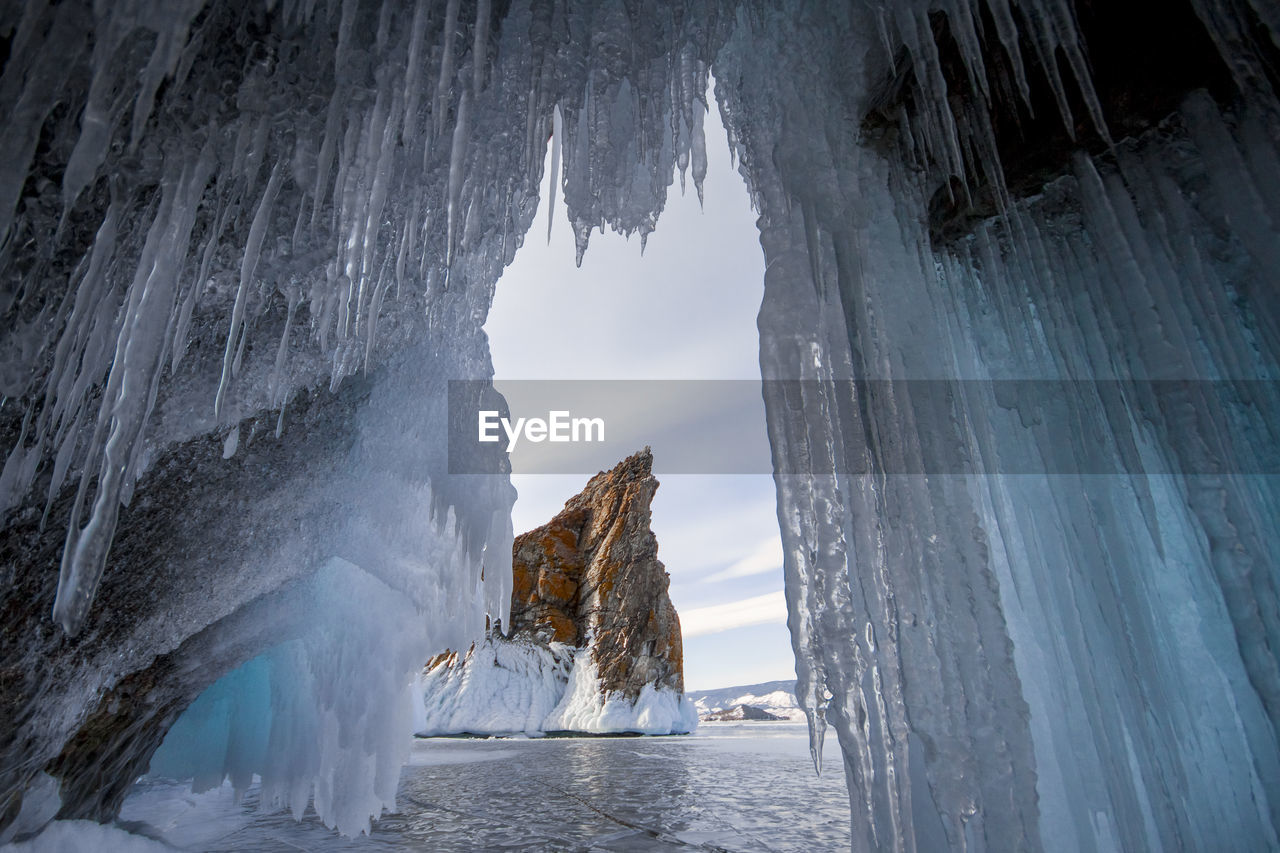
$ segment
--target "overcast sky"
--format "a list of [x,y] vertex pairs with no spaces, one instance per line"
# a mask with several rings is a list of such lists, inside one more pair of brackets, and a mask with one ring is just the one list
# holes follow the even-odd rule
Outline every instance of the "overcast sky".
[[[725,133],[714,108],[707,117],[706,136],[709,165],[702,210],[691,182],[682,197],[677,182],[642,258],[638,239],[594,232],[581,269],[575,268],[573,240],[563,203],[558,203],[549,246],[546,242],[546,202],[524,245],[501,279],[487,325],[499,391],[506,379],[759,379],[757,315],[763,291],[764,264],[754,217],[742,179],[730,166]],[[662,559],[672,579],[671,596],[683,622],[686,688],[707,689],[795,677],[782,592],[781,553],[771,476],[761,474],[713,475],[659,475],[661,484],[653,505],[653,525]],[[522,474],[517,466],[513,479],[520,495],[513,514],[517,534],[547,522],[586,482],[583,476]],[[764,404],[738,427],[765,436]],[[661,472],[662,446],[652,440],[656,467]],[[671,422],[679,423],[680,412],[671,411]]]

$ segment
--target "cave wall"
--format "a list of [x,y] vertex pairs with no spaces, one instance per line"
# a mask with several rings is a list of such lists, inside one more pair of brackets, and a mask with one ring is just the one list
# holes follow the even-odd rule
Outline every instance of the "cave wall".
[[[270,613],[257,604],[336,559],[406,600],[419,663],[438,648],[464,646],[509,607],[512,491],[506,478],[452,477],[445,453],[445,382],[492,375],[482,325],[497,276],[519,246],[533,216],[549,138],[555,138],[580,251],[594,226],[651,232],[676,164],[701,184],[701,121],[718,7],[526,2],[10,3],[0,19],[0,98],[8,116],[0,190],[1,431],[6,453],[0,488],[5,523],[3,671],[6,679],[2,790],[5,823],[19,811],[22,791],[46,770],[62,781],[64,815],[110,816],[122,782],[95,793],[85,750],[108,750],[120,777],[142,767],[176,709],[226,667],[271,651],[268,631],[200,671],[165,664],[189,642]],[[277,679],[294,702],[337,713],[349,739],[376,745],[377,792],[350,790],[349,802],[314,801],[327,823],[356,834],[392,799],[401,746],[382,743],[399,724],[367,710],[398,703],[401,687],[331,658],[322,620],[337,620],[370,655],[384,639],[400,667],[399,641],[383,636],[379,613],[354,613],[331,583],[296,648],[322,676],[304,684]],[[284,800],[311,797],[308,779],[332,769],[298,762],[300,779],[280,779]],[[158,703],[140,721],[126,694]]]
[[[770,438],[778,470],[776,478],[801,702],[815,709],[827,698],[851,793],[854,849],[1256,849],[1276,844],[1276,542],[1267,519],[1276,505],[1274,427],[1276,210],[1264,189],[1275,181],[1276,100],[1267,83],[1274,45],[1261,8],[1208,3],[1142,12],[1142,4],[1074,4],[1070,19],[1063,4],[885,4],[860,12],[797,2],[784,10],[753,3],[714,66],[722,109],[758,207],[767,268],[760,327],[764,378],[806,380],[765,386]],[[1127,18],[1131,40],[1105,28],[1089,41],[1090,16]],[[1174,63],[1180,68],[1144,91],[1145,73]],[[809,714],[816,748],[827,722]],[[935,458],[959,461],[957,468],[930,468]]]
[[[0,371],[6,625],[0,638],[9,738],[0,744],[5,821],[42,767],[68,781],[67,814],[109,815],[119,788],[94,795],[80,744],[112,741],[132,773],[198,683],[165,662],[335,557],[413,602],[422,655],[481,635],[485,615],[507,616],[510,484],[450,477],[443,457],[444,381],[492,375],[481,327],[497,279],[531,224],[548,141],[564,169],[556,186],[583,252],[594,227],[649,234],[676,168],[701,182],[706,75],[714,62],[721,110],[757,210],[768,267],[760,322],[763,377],[806,381],[776,385],[766,401],[775,460],[778,490],[793,648],[816,747],[827,725],[817,710],[828,698],[849,784],[856,849],[1085,849],[1275,845],[1278,804],[1276,556],[1272,481],[1245,475],[1275,456],[1273,391],[1229,380],[1275,378],[1277,342],[1275,12],[1264,2],[1197,0],[1170,8],[1144,2],[700,3],[293,0],[289,3],[157,3],[9,3],[4,20],[0,102],[12,118],[0,149]],[[1053,404],[997,398],[993,382],[1011,378],[1079,381],[1082,394]],[[377,791],[322,805],[326,822],[357,833],[387,800],[386,772]],[[965,380],[945,399],[889,385],[849,398],[836,382],[851,378]],[[1197,381],[1181,399],[1107,395],[1092,383],[1108,379]],[[331,673],[306,696],[371,725],[337,696],[396,689]],[[972,461],[971,476],[901,476],[936,447]],[[1107,459],[1125,473],[1105,482],[1053,468],[1070,457]],[[112,690],[167,697],[137,726]],[[1037,426],[1047,418],[1079,425],[1077,440],[1052,447]],[[1011,457],[1036,462],[1047,476],[1020,480],[1001,475]],[[261,653],[266,639],[231,648],[214,670]]]

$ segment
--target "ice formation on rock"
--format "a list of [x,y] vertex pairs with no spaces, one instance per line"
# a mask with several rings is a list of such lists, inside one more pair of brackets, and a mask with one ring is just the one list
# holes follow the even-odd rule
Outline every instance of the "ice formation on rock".
[[634,698],[605,688],[589,648],[579,649],[556,642],[547,647],[526,641],[491,638],[473,647],[464,656],[453,655],[424,672],[419,688],[425,711],[416,724],[417,733],[427,736],[455,734],[489,735],[542,734],[549,732],[569,732],[593,734],[628,733],[659,735],[691,732],[698,725],[697,708],[683,694],[668,687],[645,684]]
[[698,722],[696,708],[682,693],[662,685],[644,684],[635,698],[605,689],[595,661],[591,655],[581,655],[570,673],[567,687],[559,703],[542,724],[544,731],[597,732],[601,733],[636,732],[647,734],[667,734],[688,733],[696,728]]
[[426,736],[457,734],[490,735],[545,732],[543,722],[561,702],[574,664],[574,648],[557,642],[546,646],[523,642],[511,642],[496,638],[483,641],[462,654],[452,653],[432,661],[423,674],[418,688],[422,714],[415,724],[416,733]]
[[[58,780],[63,818],[108,817],[178,712],[215,678],[286,643],[314,655],[303,613],[345,614],[321,575],[335,558],[405,598],[423,630],[421,653],[476,638],[509,597],[495,560],[510,549],[510,484],[449,476],[443,450],[443,381],[491,375],[481,325],[497,278],[532,223],[547,142],[560,152],[559,186],[580,250],[595,226],[649,234],[676,167],[699,181],[707,69],[715,63],[719,104],[758,212],[768,267],[760,324],[762,373],[772,384],[766,402],[775,459],[780,512],[800,695],[820,744],[826,698],[849,782],[856,849],[1266,849],[1280,844],[1280,605],[1277,598],[1276,385],[1280,251],[1280,116],[1274,72],[1280,17],[1269,0],[1085,3],[1060,0],[609,2],[297,0],[94,3],[1,3],[0,268],[0,413],[5,631],[1,637],[0,824]],[[391,704],[404,688],[368,662],[398,657],[369,612],[345,626],[362,650],[291,696],[332,705],[339,743],[363,745],[320,766],[285,759],[289,791],[314,790],[378,764],[322,815],[350,832],[373,813],[395,755],[374,744],[377,721],[328,690]],[[1049,404],[999,395],[997,379],[1072,380],[1081,392]],[[943,398],[894,384],[850,397],[843,379],[969,379]],[[896,474],[939,452],[968,460],[970,475]],[[1102,477],[1061,470],[1082,457],[1128,473]],[[1079,424],[1065,444],[1044,441],[1045,420]],[[1149,393],[1148,381],[1186,381],[1181,397]],[[1008,476],[1009,460],[1037,463],[1047,473]],[[292,755],[317,754],[301,728]],[[298,594],[315,609],[280,607]]]

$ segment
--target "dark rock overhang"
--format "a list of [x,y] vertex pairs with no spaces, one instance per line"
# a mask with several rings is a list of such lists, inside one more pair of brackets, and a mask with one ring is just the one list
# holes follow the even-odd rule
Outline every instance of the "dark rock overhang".
[[[1017,60],[1011,52],[990,4],[975,4],[980,19],[958,25],[975,29],[981,67],[975,69],[956,35],[957,25],[945,11],[930,13],[932,43],[966,161],[967,173],[957,176],[943,160],[925,154],[907,134],[926,123],[921,111],[928,103],[913,69],[913,58],[905,48],[896,54],[886,80],[873,92],[860,127],[865,140],[927,173],[929,230],[936,249],[970,233],[975,224],[998,216],[1008,204],[1034,196],[1054,180],[1071,173],[1073,158],[1080,152],[1105,159],[1115,143],[1157,131],[1165,121],[1177,122],[1176,113],[1188,94],[1201,88],[1226,107],[1241,98],[1230,66],[1189,0],[1114,2],[1076,0],[1072,4],[1087,75],[1085,83],[1061,47],[1051,53],[1038,39],[1021,6],[1011,6],[1009,23],[1016,27]],[[1244,14],[1253,16],[1239,31],[1243,49],[1256,53],[1272,87],[1280,86],[1280,52],[1254,13],[1239,3]],[[981,161],[989,140],[1000,163],[995,169]]]

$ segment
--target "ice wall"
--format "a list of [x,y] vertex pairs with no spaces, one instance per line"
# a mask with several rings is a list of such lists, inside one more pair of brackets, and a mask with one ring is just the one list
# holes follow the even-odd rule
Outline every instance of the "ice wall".
[[[451,477],[444,447],[446,382],[492,375],[482,325],[495,282],[531,224],[547,143],[553,141],[581,252],[594,226],[648,234],[677,167],[699,183],[705,161],[700,133],[716,7],[690,11],[657,3],[377,2],[369,0],[4,4],[0,24],[5,50],[0,96],[8,120],[0,146],[1,426],[6,454],[0,485],[8,537],[3,667],[17,675],[0,724],[0,800],[12,804],[46,765],[62,780],[63,816],[110,817],[119,801],[97,789],[82,744],[104,742],[116,777],[135,775],[189,693],[275,645],[265,630],[245,631],[243,615],[291,583],[313,588],[320,625],[282,630],[300,665],[370,706],[395,703],[402,688],[376,669],[395,649],[338,655],[304,640],[334,621],[354,643],[381,643],[385,609],[353,610],[315,578],[335,558],[406,599],[419,657],[481,637],[486,617],[503,618],[509,597],[512,489],[503,478]],[[335,727],[291,729],[292,765],[271,751],[271,768],[293,767],[287,788],[296,807],[310,790],[326,821],[357,832],[384,802],[397,760],[380,743],[383,721],[334,699]],[[302,758],[321,736],[352,744],[377,773],[344,760],[315,767]],[[274,680],[299,706],[325,699],[309,681]],[[324,774],[351,775],[345,803],[332,800]],[[231,625],[253,642],[223,642]]]
[[[1161,125],[1112,147],[1066,3],[872,4],[840,13],[820,4],[749,4],[716,65],[717,90],[758,205],[768,268],[760,326],[765,378],[808,380],[767,386],[770,435],[778,467],[814,475],[776,477],[801,699],[813,709],[827,693],[850,787],[855,849],[1245,850],[1275,847],[1280,803],[1276,701],[1276,477],[1275,409],[1277,385],[1276,375],[1276,208],[1276,104],[1247,41],[1217,40],[1250,95],[1225,113],[1201,92]],[[1017,197],[1004,184],[992,114],[1020,108],[1033,70],[1079,134],[1099,138],[1101,154],[1068,156],[1045,191]],[[929,234],[930,206],[950,192],[963,204],[994,198],[991,215],[948,244]],[[1216,32],[1239,32],[1250,11],[1206,4],[1196,8]],[[893,131],[880,140],[859,122],[890,87]],[[1045,380],[1023,399],[992,380]],[[845,379],[965,381],[849,384]],[[929,467],[938,457],[961,462],[957,468]],[[811,712],[815,742],[826,724]],[[1027,130],[1024,146],[1044,144]]]
[[414,705],[420,698],[411,690],[429,634],[421,613],[396,590],[346,561],[335,559],[323,565],[303,595],[288,603],[306,614],[307,625],[298,636],[245,663],[210,687],[179,718],[150,762],[150,775],[192,781],[193,793],[220,787],[226,778],[242,793],[258,774],[261,778],[261,801],[267,809],[289,809],[299,821],[310,804],[325,823],[350,836],[368,831],[371,820],[394,808],[401,767],[408,756]]

